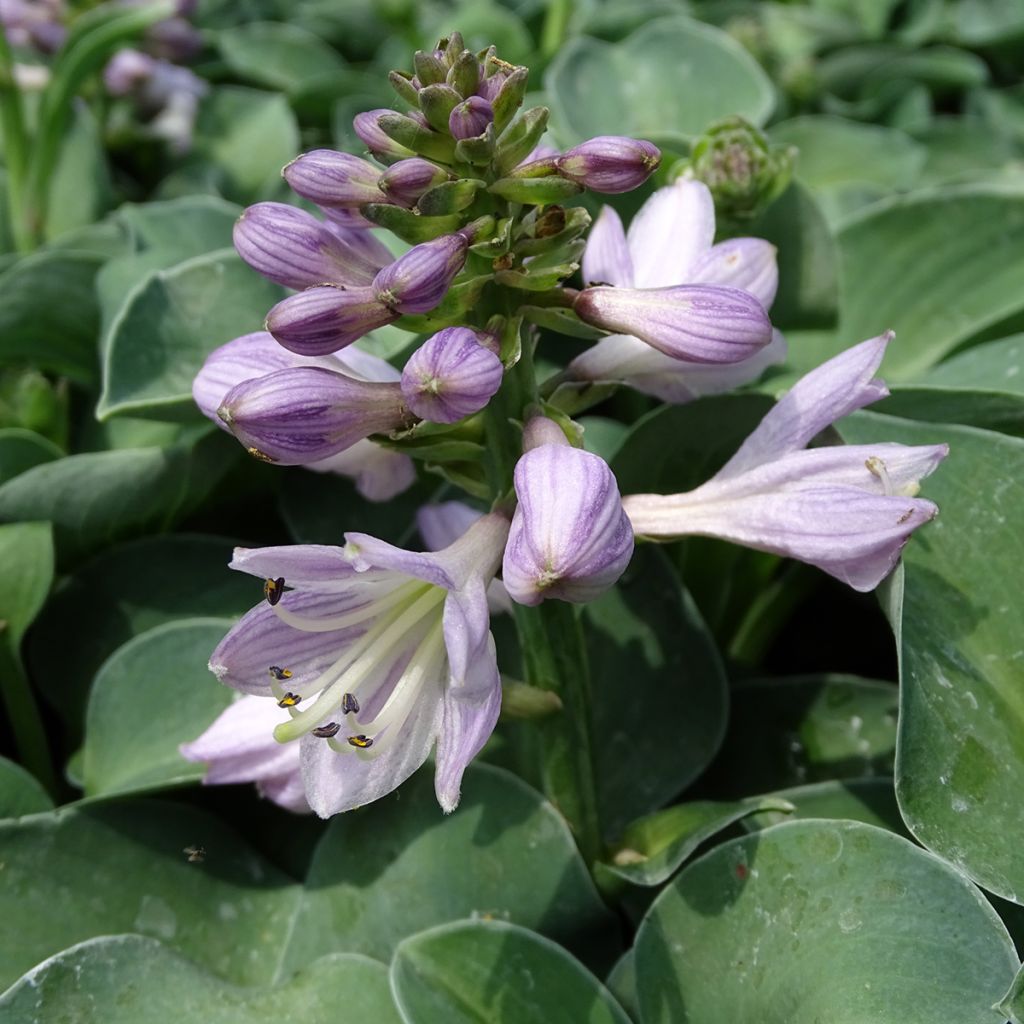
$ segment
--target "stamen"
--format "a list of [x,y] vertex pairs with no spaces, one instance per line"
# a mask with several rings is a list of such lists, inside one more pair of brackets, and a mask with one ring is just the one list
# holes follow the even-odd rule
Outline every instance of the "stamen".
[[881,481],[883,489],[884,496],[893,496],[894,492],[892,483],[883,460],[876,456],[871,456],[865,462],[865,466],[871,474],[875,476]]
[[282,698],[277,701],[278,706],[282,708],[291,708],[296,706],[301,700],[301,696],[291,692],[286,692]]
[[360,709],[360,705],[356,697],[350,693],[345,693],[342,698],[341,709],[344,714],[353,714],[358,713]]
[[319,738],[330,738],[335,736],[339,731],[341,727],[339,722],[330,722],[325,725],[317,727],[311,730],[312,735]]
[[274,665],[269,667],[268,671],[271,677],[278,681],[286,680],[292,678],[293,674],[291,670]]
[[274,463],[276,460],[266,453],[255,447],[251,446],[246,449],[248,454],[260,461],[267,463]]
[[417,582],[396,587],[390,594],[371,600],[348,612],[335,616],[319,619],[298,615],[279,605],[275,602],[271,602],[279,619],[286,624],[305,632],[325,632],[338,630],[359,624],[377,616],[382,612],[408,598],[411,592],[431,585]]
[[268,603],[273,607],[277,605],[283,595],[285,582],[284,577],[279,577],[275,579],[266,579],[264,585],[264,596]]
[[373,745],[373,739],[361,734],[360,735],[350,736],[347,741],[351,746],[361,749],[367,749]]

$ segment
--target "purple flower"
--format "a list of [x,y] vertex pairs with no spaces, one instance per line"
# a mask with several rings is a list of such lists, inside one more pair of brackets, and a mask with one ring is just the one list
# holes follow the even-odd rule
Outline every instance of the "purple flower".
[[365,382],[325,368],[305,366],[274,371],[266,375],[239,383],[228,392],[218,409],[218,415],[250,453],[263,460],[286,465],[300,465],[319,462],[341,452],[374,433],[385,433],[406,425],[409,418],[399,384]]
[[302,154],[286,166],[282,173],[289,186],[299,195],[324,208],[349,208],[371,203],[385,203],[389,201],[378,185],[381,172],[379,168],[365,160],[346,153],[323,149],[319,149]]
[[394,321],[400,315],[381,302],[372,287],[339,288],[335,287],[314,287],[287,298],[273,306],[267,316],[266,328],[282,346],[301,355],[324,355],[346,347],[370,331]]
[[702,285],[681,285],[673,287],[642,289],[599,286],[585,289],[575,298],[574,309],[583,321],[606,330],[632,335],[668,355],[699,363],[732,364],[752,357],[772,341],[772,326],[764,309],[754,295],[736,288]]
[[[681,180],[654,193],[633,219],[627,236],[615,211],[605,206],[591,231],[582,263],[583,281],[605,283],[624,288],[653,288],[689,284],[721,285],[740,289],[753,295],[767,311],[777,290],[778,274],[775,246],[757,238],[737,238],[713,246],[715,230],[714,205],[708,188],[700,182]],[[621,382],[668,402],[683,403],[703,395],[723,392],[755,379],[769,366],[784,361],[786,348],[782,335],[775,331],[771,342],[747,358],[732,364],[716,365],[675,358],[628,334],[607,336],[570,363],[566,373],[576,380]]]
[[[211,352],[193,383],[193,397],[202,413],[226,432],[229,428],[216,413],[225,397],[236,385],[278,370],[303,366],[316,366],[367,381],[398,381],[399,373],[385,361],[353,346],[338,354],[319,357],[300,357],[280,346],[268,332],[258,332],[235,339]],[[408,488],[415,480],[415,468],[409,456],[361,439],[345,450],[323,460],[305,464],[306,468],[316,471],[334,473],[353,478],[360,494],[372,501],[387,501]]]
[[449,116],[449,131],[454,138],[460,140],[474,138],[483,134],[494,119],[494,113],[491,104],[484,98],[480,96],[471,96],[463,102],[456,105]]
[[647,141],[615,136],[599,136],[573,147],[557,158],[556,165],[560,174],[595,192],[614,194],[628,192],[642,185],[660,165],[661,154],[657,147]]
[[527,445],[533,437],[543,442],[527,451],[517,462],[513,480],[518,500],[503,561],[503,579],[510,596],[518,603],[535,606],[548,597],[574,602],[591,601],[613,585],[625,570],[633,551],[633,532],[624,511],[613,472],[599,456],[571,447],[555,424],[544,420],[555,430],[533,431],[536,420],[527,425]]
[[379,180],[380,188],[393,203],[408,207],[414,206],[421,196],[430,189],[450,179],[450,174],[442,168],[421,157],[413,157],[393,164],[382,173]]
[[465,263],[469,243],[463,235],[457,233],[443,236],[415,246],[377,274],[372,285],[377,300],[399,315],[424,313],[434,309],[444,298],[450,285]]
[[298,745],[279,744],[273,737],[274,727],[288,720],[288,713],[273,702],[247,695],[240,698],[223,711],[205,732],[194,741],[181,745],[180,752],[186,760],[208,764],[203,784],[222,784],[255,782],[261,795],[295,813],[308,813],[310,809],[305,797],[301,775]]
[[402,374],[402,392],[409,407],[418,417],[437,423],[453,423],[482,409],[502,384],[503,370],[501,360],[485,345],[479,332],[465,327],[454,327],[444,329],[430,337],[408,360]]
[[370,243],[355,240],[356,230],[337,227],[317,219],[305,211],[281,203],[263,202],[247,208],[234,226],[233,241],[238,254],[255,270],[272,281],[293,289],[303,289],[325,284],[366,287],[391,257],[385,249],[381,260],[377,242],[366,232],[357,232],[370,238]]
[[298,742],[306,798],[315,812],[324,818],[367,803],[391,792],[423,763],[436,741],[435,792],[445,813],[458,804],[462,773],[492,732],[500,706],[501,692],[493,639],[489,633],[486,587],[496,572],[508,531],[508,519],[491,513],[477,521],[460,540],[438,553],[411,553],[363,534],[347,534],[345,548],[305,545],[236,550],[231,567],[264,578],[267,601],[253,608],[233,627],[211,656],[210,668],[224,684],[290,709],[291,719],[273,729],[278,742]]
[[892,333],[853,346],[803,377],[765,417],[732,458],[711,480],[691,492],[673,495],[632,495],[622,501],[637,534],[659,539],[693,535],[711,536],[808,562],[860,591],[871,590],[892,571],[911,532],[938,514],[935,504],[915,497],[919,480],[932,472],[948,452],[947,446],[906,446],[898,444],[823,447],[805,450],[806,443],[836,420],[888,394],[883,382],[873,378]]

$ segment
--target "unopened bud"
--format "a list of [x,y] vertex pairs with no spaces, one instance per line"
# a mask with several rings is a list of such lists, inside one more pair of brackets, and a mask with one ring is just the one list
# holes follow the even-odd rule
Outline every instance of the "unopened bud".
[[395,321],[398,314],[378,300],[372,287],[349,288],[318,287],[311,288],[282,300],[269,311],[265,327],[285,348],[302,355],[324,355],[344,348],[370,331]]
[[559,173],[595,192],[613,194],[628,192],[642,185],[659,166],[661,159],[661,152],[651,142],[616,136],[598,136],[570,149],[556,160]]
[[289,186],[299,195],[325,208],[354,208],[365,204],[386,202],[387,198],[378,187],[380,169],[367,161],[347,153],[321,149],[305,153],[287,165],[282,173]]
[[415,246],[390,265],[382,269],[374,279],[372,287],[377,300],[398,314],[413,314],[429,312],[441,302],[452,282],[464,265],[468,249],[467,239],[456,232]]
[[401,383],[402,392],[409,407],[418,417],[437,423],[453,423],[484,408],[501,385],[503,370],[501,361],[489,346],[494,340],[466,327],[451,327],[434,334],[410,357],[403,371]]
[[439,184],[450,180],[451,176],[446,170],[422,158],[414,157],[392,164],[379,178],[379,188],[395,202],[403,206],[412,207],[423,194]]
[[773,328],[761,303],[747,292],[735,288],[699,285],[685,285],[650,289],[619,288],[603,286],[584,289],[575,299],[573,309],[584,322],[611,332],[637,337],[669,356],[699,363],[731,364],[749,358],[771,341]]
[[480,96],[472,96],[452,109],[448,124],[449,131],[454,138],[461,140],[475,138],[482,135],[493,121],[494,115],[491,104]]
[[395,141],[382,130],[378,122],[381,116],[394,114],[394,111],[384,108],[358,113],[353,120],[353,130],[371,153],[385,161],[408,158],[414,155],[412,151]]

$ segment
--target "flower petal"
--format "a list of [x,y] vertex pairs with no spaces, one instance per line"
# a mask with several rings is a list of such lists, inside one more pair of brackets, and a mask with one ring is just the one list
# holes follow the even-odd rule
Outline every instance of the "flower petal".
[[715,232],[714,204],[709,189],[702,182],[680,179],[670,186],[656,191],[635,216],[629,228],[627,239],[632,258],[635,277],[631,286],[641,288],[656,288],[689,282],[691,269],[712,244]]
[[320,461],[306,464],[305,468],[318,472],[334,473],[354,479],[357,492],[371,502],[385,502],[403,492],[416,481],[416,467],[409,457],[364,439],[341,452]]
[[696,261],[690,274],[689,283],[702,283],[734,287],[748,292],[756,297],[766,309],[770,309],[776,295],[778,284],[777,248],[763,239],[744,237],[729,240],[715,245]]
[[888,391],[883,382],[873,377],[882,360],[886,347],[893,337],[891,331],[850,348],[805,375],[770,410],[736,453],[717,475],[718,480],[733,477],[753,467],[802,448],[821,431],[844,416],[887,395]]
[[621,220],[617,212],[610,206],[603,206],[589,233],[582,261],[582,277],[585,284],[603,283],[621,287],[634,287],[633,263]]

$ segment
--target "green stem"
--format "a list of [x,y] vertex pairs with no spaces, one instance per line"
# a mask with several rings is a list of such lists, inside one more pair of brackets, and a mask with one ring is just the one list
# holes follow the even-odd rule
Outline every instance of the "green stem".
[[573,11],[573,0],[548,0],[548,6],[542,30],[541,41],[541,52],[545,58],[550,58],[557,52],[568,35],[569,25]]
[[103,6],[83,16],[81,26],[74,30],[53,68],[51,81],[43,96],[39,113],[37,135],[29,160],[25,201],[21,211],[25,230],[36,240],[41,239],[45,223],[51,178],[55,169],[75,96],[85,79],[92,73],[123,43],[139,35],[150,26],[173,15],[176,8],[172,0],[159,0],[143,7],[119,9]]
[[561,711],[535,723],[540,740],[541,772],[545,793],[569,823],[584,859],[591,865],[599,859],[602,846],[592,750],[591,701],[587,660],[583,634],[577,610],[568,603],[552,600],[535,607],[514,606],[527,684],[556,693],[562,704]]
[[21,93],[14,76],[14,63],[5,32],[0,29],[0,124],[7,175],[8,205],[15,245],[18,251],[28,251],[32,246],[32,239],[23,214],[25,180],[29,151]]
[[11,651],[8,638],[0,634],[0,692],[21,761],[53,796],[57,791],[57,784],[49,751],[47,735],[29,684],[17,655]]
[[779,631],[789,619],[797,606],[807,598],[819,582],[815,573],[800,565],[791,565],[786,568],[749,606],[730,642],[728,652],[730,659],[742,665],[756,665],[761,661]]

